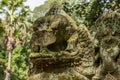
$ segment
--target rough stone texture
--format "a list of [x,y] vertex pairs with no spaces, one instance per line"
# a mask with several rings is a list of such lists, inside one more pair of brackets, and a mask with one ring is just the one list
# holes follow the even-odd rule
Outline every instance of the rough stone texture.
[[120,10],[118,10],[110,13],[105,13],[99,18],[98,19],[95,23],[95,27],[94,25],[91,29],[92,31],[92,35],[94,32],[94,37],[96,40],[98,42],[96,47],[95,48],[95,54],[97,54],[97,58],[96,59],[97,63],[94,64],[97,64],[96,73],[94,77],[93,76],[93,80],[104,80],[105,77],[105,80],[120,80],[120,75],[119,77],[120,73]]
[[[118,38],[119,31],[116,31],[117,36],[115,36],[111,35],[111,32],[102,38],[103,35],[98,33],[101,28],[99,28],[100,23],[95,31],[94,29],[92,30],[95,36],[92,36],[86,26],[84,25],[77,26],[72,18],[63,11],[61,6],[57,4],[54,4],[53,6],[44,17],[41,17],[36,20],[33,25],[33,30],[34,32],[32,36],[31,43],[31,50],[30,59],[31,63],[30,70],[29,69],[30,76],[28,80],[119,80],[120,70],[119,66],[120,62],[120,43],[119,36]],[[108,26],[104,28],[107,30]],[[101,20],[100,18],[98,21]]]

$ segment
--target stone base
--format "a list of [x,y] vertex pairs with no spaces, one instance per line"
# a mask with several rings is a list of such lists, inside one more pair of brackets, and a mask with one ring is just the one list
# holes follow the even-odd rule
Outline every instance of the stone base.
[[31,75],[29,79],[27,80],[90,80],[88,78],[80,74],[80,72],[78,72],[78,69],[80,68],[75,68],[71,67],[73,68],[66,68],[54,69],[54,71],[42,72],[37,74]]

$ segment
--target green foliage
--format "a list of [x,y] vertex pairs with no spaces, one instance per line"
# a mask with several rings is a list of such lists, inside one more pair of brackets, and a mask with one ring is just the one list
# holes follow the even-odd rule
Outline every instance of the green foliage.
[[[5,70],[7,66],[8,52],[3,49],[3,46],[5,46],[5,44],[3,44],[3,40],[5,40],[5,36],[9,35],[8,34],[9,28],[10,27],[12,26],[14,29],[14,35],[13,33],[15,41],[17,47],[13,50],[12,57],[12,65],[11,80],[25,80],[27,79],[28,63],[29,47],[31,33],[30,35],[31,28],[30,27],[32,22],[29,17],[30,17],[31,12],[28,6],[24,6],[24,4],[23,3],[27,0],[1,0],[0,3],[0,15],[3,15],[3,19],[0,19],[0,34],[1,32],[0,37],[0,59],[4,60],[4,63],[2,64],[0,64],[0,80],[3,80],[5,79]],[[2,75],[2,79],[1,78]]]
[[5,68],[5,64],[7,61],[7,60],[6,57],[7,59],[6,55],[6,51],[3,49],[2,44],[1,44],[4,37],[3,36],[5,35],[5,31],[3,25],[2,19],[0,19],[0,78],[3,80],[4,80],[4,77],[3,77],[5,73],[4,74]]
[[[28,68],[29,70],[28,66],[29,62],[28,61],[28,55],[30,54],[28,54],[30,50],[28,49],[30,48],[24,48],[24,47],[20,45],[14,49],[13,54],[12,65],[15,65],[11,68],[13,68],[12,79],[15,80],[26,80],[28,76],[28,73],[27,75],[28,72]],[[17,55],[16,56],[16,54],[17,54]]]
[[[0,79],[3,80],[4,80],[4,77],[3,77],[5,74],[5,68],[7,60],[7,55],[6,57],[7,52],[4,50],[3,49],[1,44],[0,47]],[[0,39],[1,39],[1,38],[0,37]]]
[[3,23],[1,19],[0,20],[0,37],[2,37],[5,32],[4,28],[3,27]]
[[71,2],[73,3],[69,2],[64,2],[63,5],[64,10],[71,15],[78,25],[82,23],[83,23],[90,26],[94,24],[94,23],[100,16],[101,15],[105,12],[111,12],[116,10],[119,9],[120,5],[120,1],[118,0],[91,0],[88,2],[89,1],[76,0],[78,1],[74,0],[76,1]]

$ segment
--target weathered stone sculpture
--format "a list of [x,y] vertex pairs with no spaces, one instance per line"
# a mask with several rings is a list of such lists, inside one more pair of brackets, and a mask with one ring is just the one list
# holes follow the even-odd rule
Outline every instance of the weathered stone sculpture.
[[[85,25],[83,25],[77,26],[72,18],[63,11],[61,6],[57,4],[54,4],[53,6],[44,17],[41,17],[36,20],[33,25],[33,33],[31,41],[31,51],[30,58],[31,64],[29,72],[30,72],[30,76],[28,80],[120,80],[120,76],[119,78],[120,72],[120,39],[119,35],[120,31],[118,29],[118,25],[116,26],[114,25],[111,29],[109,26],[110,24],[109,19],[108,21],[104,23],[104,19],[105,20],[112,17],[108,16],[106,17],[108,18],[103,19],[103,23],[100,17],[97,22],[96,20],[97,27],[96,27],[92,30],[95,36],[91,36],[92,32],[91,35],[88,29],[87,29]],[[116,23],[118,23],[120,18],[118,16],[118,20],[116,20]],[[109,25],[106,25],[107,22]]]
[[120,75],[119,77],[120,73],[120,23],[119,25],[120,21],[120,13],[118,11],[120,10],[109,13],[105,13],[99,18],[98,19],[95,24],[95,25],[92,30],[93,30],[93,33],[97,33],[95,35],[95,40],[96,38],[98,42],[97,46],[97,50],[95,50],[95,55],[96,53],[99,57],[98,56],[99,63],[95,63],[98,67],[96,68],[96,72],[94,78],[93,76],[93,80],[120,80]]
[[117,75],[120,75],[119,70],[119,66],[117,62],[119,57],[119,50],[120,52],[119,48],[120,42],[118,38],[110,36],[106,36],[108,37],[103,38],[101,43],[100,46],[100,54],[101,62],[97,70],[95,71],[97,71],[95,77],[94,75],[93,79],[98,80],[102,79],[103,80],[108,73],[112,74],[112,75],[116,76],[116,79],[114,80],[119,79],[120,79],[120,77]]
[[89,32],[85,26],[77,26],[70,16],[65,13],[58,4],[55,4],[45,16],[38,19],[34,22],[33,28],[34,32],[32,36],[31,43],[31,49],[32,51],[30,55],[30,58],[32,65],[30,69],[30,76],[29,80],[89,80],[89,77],[94,74],[93,70],[94,60],[94,52],[93,43]]

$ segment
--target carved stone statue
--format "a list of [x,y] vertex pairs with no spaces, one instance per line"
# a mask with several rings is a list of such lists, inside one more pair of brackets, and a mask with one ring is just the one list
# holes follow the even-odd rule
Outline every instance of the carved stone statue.
[[96,69],[96,74],[93,78],[93,80],[97,80],[104,79],[105,78],[105,74],[106,75],[109,73],[115,76],[117,76],[117,77],[115,78],[120,79],[120,77],[118,76],[116,75],[120,75],[119,70],[119,66],[117,62],[119,57],[120,47],[120,40],[117,38],[112,36],[108,36],[104,38],[103,38],[101,43],[100,46],[100,55],[99,53],[101,60],[101,62],[97,70]]
[[95,48],[95,54],[97,54],[96,57],[96,62],[95,64],[97,65],[95,76],[94,75],[92,79],[95,80],[120,80],[120,75],[119,77],[120,73],[120,26],[119,28],[120,24],[119,25],[120,21],[120,12],[116,11],[109,13],[105,13],[99,18],[98,19],[95,23],[95,26],[90,29],[94,31],[92,32],[95,33],[95,36],[94,36],[98,43],[97,46],[97,48]]
[[116,29],[117,34],[113,35],[110,31],[114,31],[114,34],[115,30],[110,30],[111,28],[105,27],[105,29],[103,30],[109,30],[107,34],[104,34],[105,33],[107,32],[103,31],[103,34],[99,32],[101,31],[102,32],[101,28],[98,24],[98,27],[93,27],[97,30],[92,30],[95,34],[93,37],[90,32],[85,25],[83,25],[77,26],[72,18],[62,10],[62,8],[59,4],[55,3],[44,17],[41,17],[36,20],[33,25],[33,33],[31,41],[31,50],[30,57],[31,65],[29,70],[30,76],[28,80],[118,80],[120,79],[119,74],[120,76],[120,43],[119,30]]
[[74,20],[61,9],[60,5],[56,4],[53,5],[53,6],[44,17],[41,17],[36,20],[33,25],[33,30],[34,32],[32,36],[31,43],[31,51],[32,51],[30,55],[31,64],[30,71],[30,76],[29,80],[89,80],[89,77],[95,73],[93,65],[94,65],[94,46],[89,32],[87,28],[83,25],[78,27],[75,23]]

